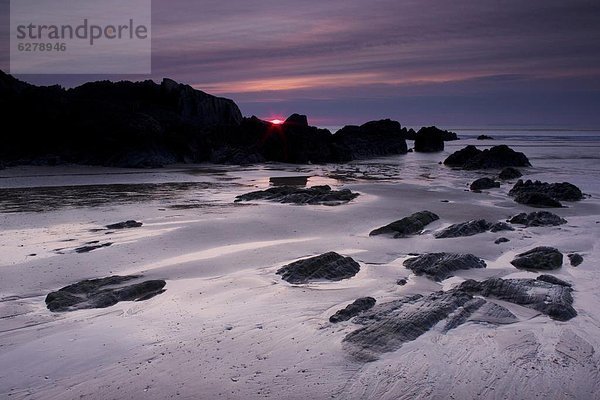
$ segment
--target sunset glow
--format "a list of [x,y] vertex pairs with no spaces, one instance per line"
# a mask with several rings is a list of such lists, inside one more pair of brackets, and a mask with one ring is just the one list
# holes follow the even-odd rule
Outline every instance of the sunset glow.
[[284,123],[284,121],[280,119],[274,119],[270,120],[271,123],[276,125],[280,125]]

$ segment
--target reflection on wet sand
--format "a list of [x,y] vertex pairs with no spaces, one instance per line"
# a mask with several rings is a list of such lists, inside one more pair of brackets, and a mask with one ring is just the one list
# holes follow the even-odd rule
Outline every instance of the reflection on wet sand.
[[212,183],[181,182],[179,183],[154,183],[66,186],[0,189],[0,213],[21,212],[41,212],[70,207],[95,207],[109,204],[130,204],[144,201],[176,199],[193,190],[217,189],[220,185]]

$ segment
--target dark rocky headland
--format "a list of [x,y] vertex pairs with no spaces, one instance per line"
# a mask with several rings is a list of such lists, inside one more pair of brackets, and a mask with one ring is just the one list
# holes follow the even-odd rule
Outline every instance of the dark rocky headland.
[[433,127],[423,128],[417,132],[389,119],[369,122],[360,126],[346,126],[333,135],[329,130],[309,126],[307,116],[293,114],[282,124],[276,124],[254,117],[244,118],[234,101],[205,93],[192,87],[165,78],[159,85],[151,80],[139,82],[115,82],[105,81],[91,82],[68,90],[58,86],[41,87],[29,84],[0,71],[0,106],[3,110],[7,126],[18,127],[5,133],[0,151],[0,166],[27,164],[41,165],[80,164],[126,167],[158,167],[169,164],[209,162],[231,164],[248,164],[268,161],[296,163],[322,163],[337,162],[408,153],[407,140],[416,140],[415,147],[424,151],[438,151],[443,149],[443,141],[459,139],[456,134]]

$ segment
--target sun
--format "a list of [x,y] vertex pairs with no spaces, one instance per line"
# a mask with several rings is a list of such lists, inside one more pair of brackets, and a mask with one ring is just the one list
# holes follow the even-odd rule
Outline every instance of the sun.
[[275,125],[280,125],[284,123],[284,121],[279,119],[274,119],[270,120],[271,123]]

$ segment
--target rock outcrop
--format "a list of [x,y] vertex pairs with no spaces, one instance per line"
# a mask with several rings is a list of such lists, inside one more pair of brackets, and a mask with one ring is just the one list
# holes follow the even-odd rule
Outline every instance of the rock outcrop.
[[477,136],[477,140],[494,140],[494,138],[490,136],[484,134]]
[[334,152],[340,161],[368,158],[407,153],[408,148],[405,140],[407,133],[406,129],[401,127],[400,123],[387,119],[386,120],[372,121],[359,126],[345,126],[333,135],[333,146]]
[[88,253],[94,250],[111,246],[113,243],[111,242],[101,243],[98,241],[93,241],[88,243],[87,243],[83,246],[75,248],[74,251],[77,253]]
[[527,167],[532,166],[524,153],[516,152],[505,145],[495,146],[489,149],[479,150],[474,146],[470,145],[447,157],[443,164],[452,167],[461,168],[469,170],[502,168],[507,167]]
[[434,233],[435,239],[453,238],[471,236],[489,231],[493,232],[508,231],[514,230],[512,227],[505,223],[501,222],[497,222],[493,223],[483,219],[479,220],[473,220],[462,223],[454,224],[438,232]]
[[414,150],[417,152],[440,152],[444,150],[444,141],[451,140],[457,140],[456,134],[446,131],[441,130],[434,126],[430,127],[422,127],[417,133],[414,140]]
[[395,238],[403,238],[420,233],[427,225],[439,219],[439,216],[429,211],[421,211],[377,229],[370,232],[370,236],[374,236],[384,234],[391,234]]
[[576,267],[580,265],[584,260],[582,256],[580,254],[574,253],[570,253],[572,254],[568,254],[568,256],[571,266]]
[[504,180],[518,179],[518,178],[522,177],[522,173],[517,169],[512,167],[505,167],[499,174],[499,179]]
[[101,308],[109,307],[121,301],[137,301],[146,300],[163,292],[166,284],[165,280],[150,280],[137,283],[131,283],[132,280],[136,280],[140,278],[139,276],[113,276],[109,277],[82,281],[62,288],[57,291],[49,293],[45,300],[46,305],[49,310],[55,312],[72,311],[80,309]]
[[535,279],[507,279],[493,278],[480,282],[469,280],[465,281],[459,286],[459,290],[488,297],[510,302],[536,310],[548,316],[553,319],[561,321],[566,321],[575,317],[577,313],[573,307],[572,289],[568,286],[561,284],[557,284]]
[[376,300],[371,297],[364,297],[356,300],[352,303],[343,309],[339,310],[333,315],[329,319],[330,322],[335,323],[346,321],[358,315],[362,312],[370,309],[376,304]]
[[411,270],[417,275],[425,275],[429,278],[435,281],[441,281],[453,275],[454,271],[486,267],[485,261],[471,254],[437,253],[428,253],[417,257],[406,260],[402,265]]
[[515,197],[528,194],[542,194],[551,198],[557,201],[578,201],[584,198],[583,194],[580,189],[576,186],[567,182],[559,183],[548,183],[544,182],[527,180],[528,181],[519,180],[510,191],[508,195]]
[[297,261],[280,268],[276,273],[282,276],[282,279],[293,284],[303,284],[321,280],[338,281],[350,278],[357,274],[360,269],[360,265],[350,257],[345,257],[333,252],[329,252],[321,255]]
[[359,196],[359,194],[352,192],[348,189],[337,190],[333,190],[327,185],[315,186],[308,188],[302,188],[291,186],[279,186],[260,191],[253,192],[242,195],[236,197],[235,202],[259,200],[264,200],[282,203],[290,203],[300,205],[310,204],[311,205],[320,205],[335,206],[347,203]]
[[388,120],[370,122],[358,127],[346,127],[333,136],[329,130],[310,126],[305,115],[293,114],[282,124],[274,124],[255,117],[243,118],[237,105],[231,100],[214,96],[166,78],[159,84],[149,80],[142,82],[94,82],[66,90],[58,86],[38,87],[18,80],[0,71],[0,106],[6,116],[5,124],[19,127],[19,133],[6,136],[0,149],[0,165],[16,165],[20,164],[53,165],[70,163],[124,167],[159,167],[166,164],[208,162],[234,164],[248,164],[269,161],[295,163],[310,163],[344,162],[355,159],[407,153],[405,138],[412,133],[396,122]]
[[535,192],[537,193],[520,193],[514,196],[515,202],[533,207],[540,208],[559,208],[563,207],[560,202],[545,194]]
[[566,220],[553,213],[545,211],[537,211],[539,212],[525,213],[521,213],[511,218],[509,221],[512,224],[519,224],[528,227],[557,226],[568,223]]
[[144,224],[143,223],[133,220],[130,220],[122,222],[106,225],[107,230],[108,229],[112,229],[116,230],[123,229],[128,229],[133,228],[140,227]]
[[356,357],[366,361],[376,359],[379,354],[396,350],[404,343],[414,340],[431,329],[435,325],[466,304],[474,298],[464,291],[449,291],[447,292],[436,292],[426,296],[418,295],[406,296],[394,301],[375,305],[372,309],[355,318],[353,322],[364,326],[346,335],[344,342],[348,351]]
[[236,127],[242,122],[242,115],[236,104],[232,100],[216,97],[167,79],[158,84],[152,81],[134,82],[115,82],[103,81],[90,83],[71,89],[66,90],[58,86],[38,87],[18,80],[0,71],[0,105],[6,117],[4,123],[10,126],[19,126],[18,134],[7,135],[0,150],[0,159],[11,165],[26,163],[50,165],[68,163],[98,164],[125,167],[156,167],[167,163],[204,161],[208,159],[207,149],[212,141],[213,130],[219,127]]
[[536,248],[517,255],[511,264],[520,269],[535,270],[551,270],[561,268],[563,261],[563,256],[561,252],[554,248],[550,247],[536,247]]
[[500,187],[500,183],[490,178],[486,177],[482,178],[480,178],[471,183],[470,188],[471,191],[478,191],[487,189],[498,188]]

